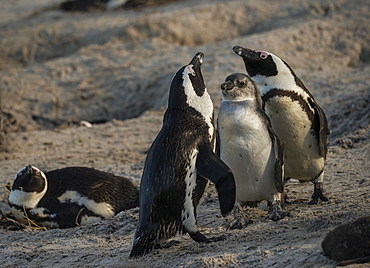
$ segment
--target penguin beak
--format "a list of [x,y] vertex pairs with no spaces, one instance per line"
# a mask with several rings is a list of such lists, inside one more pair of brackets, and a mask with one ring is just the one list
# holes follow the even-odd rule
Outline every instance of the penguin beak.
[[29,164],[26,169],[27,174],[31,175],[32,173],[32,166]]
[[230,81],[227,81],[222,84],[221,85],[221,89],[224,90],[230,90],[234,88],[234,86],[233,82],[229,80]]
[[204,54],[202,52],[198,52],[193,58],[187,66],[189,69],[189,73],[190,71],[191,75],[195,77],[196,75],[201,73],[201,66],[204,58]]
[[193,58],[190,62],[189,65],[193,65],[194,67],[195,68],[200,67],[202,63],[204,58],[204,54],[202,52],[198,52]]
[[244,48],[238,45],[237,45],[233,47],[233,51],[238,55],[243,58],[244,61],[248,61],[261,60],[259,56],[259,53],[247,48]]
[[35,175],[35,173],[36,173],[34,169],[33,169],[31,164],[29,164],[26,169],[27,174],[31,175]]

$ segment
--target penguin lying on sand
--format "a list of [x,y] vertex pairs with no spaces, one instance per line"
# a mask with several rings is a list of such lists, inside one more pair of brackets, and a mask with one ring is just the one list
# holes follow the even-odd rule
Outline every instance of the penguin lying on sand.
[[139,202],[139,190],[128,179],[108,173],[85,167],[68,167],[44,173],[34,166],[29,165],[19,170],[15,178],[9,197],[9,203],[13,216],[20,222],[27,224],[29,219],[39,225],[54,228],[68,228],[100,221],[101,219],[113,216],[121,211],[132,208],[137,207]]
[[314,99],[312,95],[293,71],[287,63],[272,53],[244,48],[236,45],[233,49],[235,53],[242,57],[248,74],[259,87],[263,103],[264,109],[271,121],[273,130],[281,140],[284,149],[285,157],[285,179],[293,178],[302,181],[314,181],[314,192],[311,200],[308,204],[316,204],[319,200],[328,201],[328,199],[323,193],[324,166],[327,152],[327,142],[330,132],[328,128],[327,119],[324,112]]
[[244,74],[237,73],[228,76],[225,81],[221,86],[222,92],[222,101],[218,116],[217,124],[218,128],[220,157],[231,169],[235,177],[236,191],[235,221],[231,224],[230,228],[240,228],[250,222],[246,218],[242,210],[241,204],[244,202],[256,202],[267,200],[270,207],[269,213],[272,220],[277,221],[290,214],[282,211],[281,206],[281,194],[283,191],[283,150],[279,140],[272,129],[270,121],[262,109],[262,102],[257,88],[252,80]]
[[196,211],[208,182],[206,178],[214,182],[217,190],[220,204],[221,213],[224,217],[233,209],[235,198],[235,184],[232,172],[216,155],[213,151],[215,142],[215,131],[213,123],[213,104],[205,86],[201,71],[201,65],[204,57],[203,53],[197,53],[188,65],[182,67],[174,76],[171,83],[168,104],[168,108],[165,113],[162,128],[153,143],[147,155],[140,186],[140,205],[139,224],[134,239],[130,257],[137,257],[150,252],[156,246],[179,233],[188,233],[195,242],[209,242],[213,239],[206,238],[197,228]]

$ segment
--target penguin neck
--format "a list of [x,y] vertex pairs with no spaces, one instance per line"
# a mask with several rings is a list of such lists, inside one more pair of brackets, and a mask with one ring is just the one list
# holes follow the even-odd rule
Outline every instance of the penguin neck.
[[255,77],[253,77],[254,80],[259,86],[261,96],[262,96],[266,95],[269,91],[278,89],[279,90],[290,91],[294,92],[299,95],[302,96],[303,99],[307,99],[309,96],[305,90],[296,84],[294,77],[295,76],[286,76],[279,78],[275,76],[276,77],[266,77],[258,75]]
[[20,190],[12,190],[9,196],[9,203],[13,205],[14,205],[28,209],[32,209],[32,208],[36,207],[45,194],[47,190],[47,185],[46,185],[43,191],[38,193],[39,192],[27,192]]

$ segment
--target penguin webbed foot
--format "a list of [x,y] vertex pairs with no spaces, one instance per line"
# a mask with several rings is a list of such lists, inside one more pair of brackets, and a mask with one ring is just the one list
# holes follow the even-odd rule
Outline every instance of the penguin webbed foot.
[[317,204],[319,200],[324,201],[322,202],[327,202],[329,201],[328,196],[327,198],[324,194],[323,186],[322,183],[314,183],[314,192],[311,197],[311,201],[308,202],[308,205],[312,205]]
[[196,242],[201,243],[208,243],[221,241],[226,239],[226,237],[227,236],[223,235],[216,237],[208,238],[198,231],[194,233],[191,233],[189,232],[190,237]]
[[248,225],[253,223],[253,221],[247,218],[247,217],[244,213],[241,205],[238,205],[238,206],[234,208],[234,219],[229,225],[229,229],[242,229],[246,227]]
[[272,220],[276,222],[286,217],[290,217],[290,213],[288,212],[283,211],[279,203],[278,202],[275,202],[271,203],[268,214],[269,214],[267,218]]

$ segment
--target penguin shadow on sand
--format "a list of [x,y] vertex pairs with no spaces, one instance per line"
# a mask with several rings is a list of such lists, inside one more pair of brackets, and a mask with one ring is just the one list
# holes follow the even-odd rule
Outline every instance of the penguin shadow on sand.
[[133,185],[131,181],[126,178],[117,176],[113,174],[85,167],[68,167],[51,171],[45,173],[36,167],[28,164],[17,172],[15,179],[11,188],[8,201],[12,215],[20,223],[38,227],[59,228],[67,228],[90,224],[115,215],[120,212],[132,208],[137,207],[139,203],[139,191],[137,187]]
[[188,65],[184,66],[177,71],[171,82],[167,109],[164,116],[162,128],[152,144],[146,158],[140,186],[140,202],[139,223],[135,234],[130,257],[138,257],[149,253],[154,247],[158,247],[168,239],[174,237],[177,233],[188,234],[195,242],[210,242],[219,240],[224,237],[206,238],[197,228],[197,209],[209,180],[215,184],[219,198],[221,214],[225,216],[233,209],[235,201],[235,184],[233,174],[227,165],[214,153],[215,137],[215,130],[213,122],[213,103],[208,93],[202,76],[201,67],[204,57],[203,53],[197,53]]
[[330,200],[324,194],[323,184],[324,178],[324,168],[327,151],[328,136],[330,133],[326,116],[323,110],[315,100],[313,96],[286,62],[270,52],[249,49],[236,45],[232,50],[243,59],[245,67],[247,73],[259,88],[260,95],[262,99],[262,107],[267,116],[270,120],[272,129],[281,142],[284,152],[284,180],[295,179],[301,182],[313,182],[314,190],[308,205],[316,204],[320,201],[326,202]]

